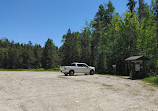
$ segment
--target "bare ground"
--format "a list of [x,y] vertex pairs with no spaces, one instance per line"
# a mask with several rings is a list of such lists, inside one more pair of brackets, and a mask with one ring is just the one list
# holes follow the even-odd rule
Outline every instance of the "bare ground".
[[91,76],[89,75],[67,76],[66,77],[62,74],[58,72],[26,72],[28,71],[20,72],[7,72],[0,71],[0,111],[158,111],[158,88],[138,80],[131,80],[123,78],[109,76],[95,75]]

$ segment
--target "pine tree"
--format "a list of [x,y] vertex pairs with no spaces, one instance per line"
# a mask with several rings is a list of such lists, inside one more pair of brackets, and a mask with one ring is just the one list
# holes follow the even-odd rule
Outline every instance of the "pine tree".
[[87,23],[87,26],[83,28],[85,29],[82,30],[81,37],[81,56],[80,54],[81,58],[81,62],[87,63],[87,64],[91,65],[91,46],[90,42],[91,38],[90,40],[91,34],[91,32],[89,27]]
[[8,67],[9,69],[8,59],[9,61],[8,56],[8,50],[4,50],[4,55],[3,64],[3,68],[7,69]]
[[73,32],[72,34],[70,28],[65,36],[64,34],[63,37],[62,42],[63,40],[63,45],[60,49],[60,54],[59,54],[62,58],[61,62],[62,60],[62,65],[69,65],[73,62],[79,62],[80,60],[80,33],[78,32]]
[[62,52],[63,56],[62,65],[68,65],[72,63],[73,62],[71,56],[71,50],[72,44],[71,46],[72,42],[71,40],[72,36],[71,31],[69,28],[66,35],[63,35],[63,37],[62,42],[63,40]]
[[56,62],[55,64],[57,57],[57,53],[55,45],[54,45],[52,40],[50,39],[49,38],[45,44],[44,50],[42,56],[42,67],[46,69],[47,69],[55,68],[56,66]]
[[139,0],[139,4],[138,11],[139,18],[140,20],[147,15],[147,10],[148,8],[147,4],[144,3],[144,0]]
[[156,68],[158,74],[158,0],[152,0],[153,7],[153,11],[154,17],[155,21],[154,19],[156,25],[156,29],[155,32],[156,30],[156,35],[154,39],[155,49],[155,53],[156,51],[155,55],[154,60],[155,58],[155,62],[157,67]]
[[102,48],[102,44],[101,42],[105,32],[107,29],[108,24],[110,24],[110,22],[113,16],[114,10],[115,9],[111,1],[109,1],[109,3],[104,6],[102,5],[99,6],[99,8],[98,12],[97,12],[93,22],[91,23],[94,31],[93,30],[92,37],[91,47],[92,53],[92,61],[93,61],[92,63],[95,67],[96,65],[97,72],[105,72],[106,62],[105,63],[106,56],[107,55],[105,55],[103,50],[101,50]]
[[77,61],[76,62],[78,61],[79,63],[80,57],[80,39],[79,41],[80,37],[80,33],[78,32],[73,32],[71,36],[71,39],[72,43],[71,41],[70,53],[69,53],[71,56],[71,61],[73,62]]
[[41,46],[36,44],[34,47],[34,53],[35,59],[34,64],[34,68],[41,68],[41,60],[42,54],[42,50]]
[[18,68],[18,60],[19,56],[18,58],[18,52],[16,48],[15,47],[11,47],[10,49],[9,47],[8,54],[8,68],[10,69],[14,69]]
[[134,11],[134,9],[137,2],[133,0],[128,0],[129,2],[128,1],[127,5],[129,8],[129,9],[131,12],[132,14]]
[[22,68],[27,69],[28,69],[30,65],[29,62],[29,55],[27,49],[28,51],[26,44],[25,44],[22,50],[21,56],[22,62],[21,60]]
[[29,41],[27,45],[27,49],[28,61],[28,66],[26,67],[30,68],[33,68],[34,66],[35,59],[33,46],[31,41]]
[[4,63],[4,53],[2,48],[0,48],[0,68],[3,68],[4,64],[3,61]]

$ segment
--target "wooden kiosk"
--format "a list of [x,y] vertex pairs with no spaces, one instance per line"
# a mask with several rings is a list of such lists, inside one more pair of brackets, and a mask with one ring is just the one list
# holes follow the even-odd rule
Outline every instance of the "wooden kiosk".
[[126,64],[126,73],[130,73],[131,79],[139,79],[143,78],[147,76],[146,72],[145,63],[146,60],[148,60],[150,59],[144,56],[132,56],[130,57],[126,59],[125,58]]

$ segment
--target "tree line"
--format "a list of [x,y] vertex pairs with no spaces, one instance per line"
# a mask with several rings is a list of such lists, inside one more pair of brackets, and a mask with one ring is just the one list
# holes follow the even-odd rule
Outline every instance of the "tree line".
[[135,7],[137,2],[133,0],[128,0],[128,10],[121,15],[115,12],[115,8],[110,0],[108,4],[100,4],[99,9],[94,18],[90,23],[86,23],[86,26],[82,29],[81,33],[77,32],[73,32],[69,29],[67,33],[63,37],[63,45],[60,47],[59,52],[62,64],[65,65],[69,64],[74,61],[87,63],[96,67],[97,72],[101,73],[110,72],[112,71],[112,65],[116,64],[117,68],[117,72],[120,74],[126,74],[125,67],[125,59],[131,56],[138,55],[143,55],[151,59],[147,64],[149,68],[155,71],[158,66],[158,0],[151,0],[151,7],[142,0],[139,0],[139,6],[136,10]]
[[39,45],[34,45],[30,42],[27,44],[22,44],[11,42],[6,39],[0,39],[0,68],[40,68],[42,67],[46,69],[53,68],[57,67],[61,65],[68,65],[73,62],[84,62],[90,65],[95,66],[98,73],[111,72],[113,64],[117,65],[117,72],[120,74],[125,74],[125,59],[131,56],[138,55],[143,55],[150,58],[150,61],[147,63],[148,67],[156,71],[158,64],[158,0],[151,0],[151,7],[143,1],[145,0],[138,0],[139,6],[137,9],[135,7],[137,2],[133,0],[128,0],[127,4],[128,8],[126,12],[121,15],[115,12],[115,8],[110,0],[107,4],[101,4],[93,20],[86,22],[86,24],[80,32],[71,32],[71,29],[69,29],[62,39],[63,44],[60,48],[56,47],[51,39],[46,42],[44,48]]
[[59,65],[58,54],[58,47],[56,47],[51,39],[48,39],[46,43],[45,42],[45,47],[43,48],[39,45],[38,44],[34,45],[33,46],[31,41],[30,41],[26,44],[14,43],[14,41],[10,42],[8,39],[4,38],[0,40],[0,68],[11,69],[31,69],[36,68],[34,69],[43,68],[48,69],[57,67]]

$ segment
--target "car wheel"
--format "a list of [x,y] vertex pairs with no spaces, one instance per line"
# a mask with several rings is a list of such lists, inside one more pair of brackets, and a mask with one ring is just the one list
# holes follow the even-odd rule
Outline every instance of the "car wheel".
[[67,72],[66,74],[65,72],[65,76],[68,76]]
[[90,73],[90,75],[94,75],[94,70],[91,70]]
[[74,75],[74,71],[72,69],[69,73],[70,76],[73,76]]

